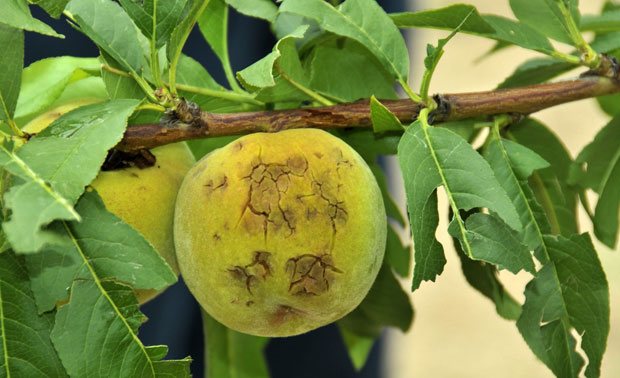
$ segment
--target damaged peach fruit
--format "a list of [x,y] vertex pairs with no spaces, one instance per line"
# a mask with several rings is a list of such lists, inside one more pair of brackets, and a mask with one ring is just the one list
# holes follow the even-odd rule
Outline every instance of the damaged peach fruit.
[[386,240],[386,215],[379,187],[368,166],[355,151],[341,140],[324,131],[300,128],[271,134],[260,133],[244,136],[203,158],[187,173],[177,198],[174,226],[174,236],[178,263],[187,286],[205,310],[217,320],[232,329],[254,335],[278,337],[300,334],[338,320],[355,308],[369,291],[382,263]]

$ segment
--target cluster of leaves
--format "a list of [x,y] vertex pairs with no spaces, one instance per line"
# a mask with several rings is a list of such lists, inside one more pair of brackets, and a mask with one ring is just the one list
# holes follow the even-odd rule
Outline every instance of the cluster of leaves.
[[[479,14],[474,7],[462,4],[426,11],[388,14],[373,0],[347,0],[338,5],[319,0],[191,0],[30,0],[54,17],[63,16],[97,45],[102,55],[95,59],[64,57],[42,60],[23,70],[24,30],[60,38],[50,27],[32,17],[26,0],[6,0],[0,11],[0,45],[11,46],[0,57],[0,86],[2,229],[0,240],[0,373],[9,376],[188,376],[189,360],[165,361],[166,346],[144,346],[137,336],[139,325],[145,320],[138,307],[134,289],[162,289],[177,279],[165,262],[139,233],[106,210],[96,193],[86,189],[98,173],[108,151],[121,139],[127,125],[154,121],[181,96],[214,113],[334,104],[370,97],[374,130],[337,132],[364,157],[378,178],[390,220],[385,263],[373,288],[359,307],[338,323],[356,368],[363,365],[374,340],[385,325],[407,331],[413,319],[413,309],[397,278],[409,275],[411,247],[398,236],[408,223],[389,196],[379,157],[397,154],[404,178],[413,244],[413,289],[441,274],[446,260],[442,246],[435,238],[439,215],[437,192],[441,185],[449,201],[451,221],[448,231],[454,238],[465,276],[472,286],[495,303],[499,316],[513,320],[531,349],[558,377],[598,376],[609,329],[609,297],[606,279],[589,235],[579,233],[576,217],[579,197],[587,209],[586,189],[600,195],[592,217],[596,237],[610,247],[617,243],[620,175],[620,102],[617,95],[598,100],[613,119],[574,161],[556,135],[532,118],[512,125],[508,117],[429,125],[429,112],[434,105],[428,94],[430,81],[448,40],[458,31],[498,41],[493,51],[515,45],[547,55],[521,64],[499,87],[539,83],[578,67],[597,68],[602,53],[614,55],[620,47],[620,10],[609,3],[600,15],[580,16],[577,0],[509,0],[516,19]],[[267,376],[261,352],[267,340],[236,333],[205,315],[208,376]],[[228,54],[228,14],[230,8],[269,23],[278,40],[271,53],[238,73],[233,73]],[[408,87],[409,53],[399,28],[435,28],[453,31],[449,37],[428,48],[422,87],[417,93]],[[182,52],[186,39],[196,24],[222,64],[228,83],[217,83],[201,65]],[[87,98],[101,101],[69,112],[23,145],[22,127],[36,116],[64,104]],[[396,99],[398,85],[413,99],[429,106],[412,125],[403,125],[378,99]],[[522,304],[513,299],[498,280],[498,269],[532,274]],[[233,139],[227,136],[189,143],[197,158]],[[483,127],[490,131],[479,152],[471,144]],[[557,50],[549,39],[575,48],[571,54]],[[595,31],[595,39],[586,43],[581,31]]]

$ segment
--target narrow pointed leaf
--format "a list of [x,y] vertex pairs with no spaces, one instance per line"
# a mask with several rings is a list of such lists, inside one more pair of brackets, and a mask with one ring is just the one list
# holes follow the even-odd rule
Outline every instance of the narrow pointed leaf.
[[567,8],[571,12],[576,24],[579,25],[578,0],[510,0],[510,5],[516,17],[523,22],[545,35],[558,41],[573,45],[573,41],[566,21],[560,9],[559,3],[564,3]]
[[390,131],[399,131],[403,130],[403,126],[395,115],[373,95],[370,100],[370,106],[371,118],[374,132],[378,133]]
[[54,18],[59,19],[66,6],[70,0],[35,0],[31,2],[45,10],[48,14]]
[[[436,196],[435,191],[437,187],[443,186],[451,201],[458,209],[467,210],[480,207],[487,208],[495,213],[514,230],[521,230],[521,224],[514,206],[497,181],[490,167],[478,153],[461,137],[449,130],[429,126],[424,128],[419,121],[411,125],[402,137],[398,151],[399,160],[405,183],[410,221],[413,233],[415,257],[413,287],[414,291],[423,280],[434,280],[435,276],[441,273],[445,260],[442,248],[435,238],[435,232],[438,221]],[[469,256],[473,254],[469,245],[464,244],[465,251]],[[459,233],[464,234],[465,224],[459,223]]]
[[29,286],[28,274],[20,258],[11,252],[0,253],[0,377],[21,377],[44,378],[52,376],[61,378],[67,376],[52,344],[50,334],[53,325],[52,318],[49,314],[38,316],[33,296]]
[[179,22],[182,16],[187,0],[148,0],[144,1],[128,0],[119,0],[125,10],[142,32],[151,42],[158,49],[162,47],[168,40],[173,30]]
[[335,34],[340,35],[356,40],[372,52],[387,70],[392,74],[395,79],[406,82],[409,70],[409,59],[404,40],[397,28],[388,16],[374,0],[347,0],[338,7],[334,7],[327,2],[320,0],[285,0],[280,7],[280,12],[296,14],[314,20],[324,29]]
[[144,59],[136,28],[130,17],[117,3],[107,0],[72,0],[67,6],[67,11],[73,15],[81,31],[122,66],[127,71],[140,72]]
[[12,46],[4,51],[0,56],[0,87],[0,121],[8,122],[13,119],[15,108],[17,104],[21,83],[24,53],[24,33],[20,30],[0,24],[0,45],[5,46]]
[[204,377],[211,378],[268,378],[269,376],[264,355],[264,349],[267,343],[268,339],[240,333],[225,327],[203,311],[202,313],[203,321],[203,331],[206,333],[205,338],[206,367],[207,371]]
[[26,177],[26,181],[14,183],[5,197],[8,207],[12,212],[10,220],[3,225],[8,238],[16,251],[25,253],[38,251],[44,244],[52,242],[50,234],[39,230],[55,219],[79,219],[71,207],[91,181],[96,177],[108,151],[120,141],[127,125],[127,119],[139,102],[132,100],[117,100],[108,102],[81,107],[59,118],[20,149],[16,158],[6,154],[5,168],[15,174]]
[[567,184],[569,170],[572,163],[572,159],[562,142],[554,133],[541,123],[533,119],[528,119],[508,129],[507,138],[528,148],[550,163],[550,167],[536,171],[529,180],[530,186],[535,195],[536,199],[545,212],[553,234],[560,233],[565,236],[569,236],[577,232],[577,192]]
[[49,26],[37,19],[32,17],[26,0],[3,0],[2,5],[0,8],[0,25],[33,32],[50,36],[63,38],[63,35],[58,34]]
[[[75,279],[89,279],[91,272],[87,269],[90,267],[100,276],[123,282],[136,289],[149,289],[160,290],[176,282],[176,275],[152,246],[134,229],[106,210],[102,201],[94,192],[86,192],[75,207],[82,217],[82,221],[63,224],[54,224],[54,228],[63,238],[63,244],[44,249],[41,253],[27,256],[26,263],[31,276],[31,283],[40,313],[54,308],[56,304],[66,301],[69,294],[67,289]],[[88,260],[88,265],[84,264],[84,259]]]
[[366,363],[375,342],[375,338],[360,336],[350,331],[344,327],[340,326],[339,329],[345,345],[346,346],[352,363],[355,369],[359,371],[363,368]]
[[152,350],[144,346],[137,336],[138,326],[147,319],[139,310],[138,303],[131,288],[112,281],[104,281],[94,274],[91,279],[74,281],[69,302],[59,308],[52,334],[52,339],[62,361],[70,376],[107,377],[113,376],[122,377],[153,377],[164,376],[189,377],[189,359],[161,361],[161,353],[153,354]]
[[526,288],[526,300],[521,317],[517,323],[519,330],[532,350],[558,377],[577,377],[584,362],[582,358],[575,350],[575,340],[570,330],[574,329],[581,337],[581,348],[587,356],[588,362],[585,372],[585,377],[598,377],[609,331],[609,290],[607,280],[588,234],[566,237],[560,236],[545,236],[545,241],[551,262],[544,266]]
[[302,38],[307,29],[306,25],[298,27],[294,32],[278,41],[272,52],[252,65],[237,73],[238,78],[246,89],[256,93],[257,100],[271,102],[312,100],[309,94],[309,80],[301,64],[295,44],[296,39]]

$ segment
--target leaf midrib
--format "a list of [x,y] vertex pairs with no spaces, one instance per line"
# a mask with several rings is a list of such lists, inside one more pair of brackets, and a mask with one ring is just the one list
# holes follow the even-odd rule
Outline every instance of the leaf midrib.
[[112,299],[102,285],[99,277],[90,263],[76,237],[67,222],[63,221],[62,223],[67,233],[83,261],[83,263],[88,269],[95,283],[105,299],[110,303],[114,311],[121,320],[134,341],[146,358],[153,377],[156,376],[153,364],[144,346],[137,336],[133,331],[123,315]]

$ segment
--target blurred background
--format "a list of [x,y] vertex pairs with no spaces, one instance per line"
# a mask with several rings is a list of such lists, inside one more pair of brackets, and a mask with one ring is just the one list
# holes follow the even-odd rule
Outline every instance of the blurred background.
[[[444,272],[435,283],[425,283],[411,296],[416,312],[414,323],[407,334],[391,330],[385,343],[384,356],[385,377],[394,378],[429,377],[458,377],[462,378],[497,377],[507,378],[530,377],[553,377],[550,371],[536,359],[518,332],[514,323],[504,320],[496,314],[494,305],[471,288],[462,275],[459,261],[446,232],[440,232],[441,241],[445,248],[448,261]],[[435,74],[431,87],[431,93],[465,92],[490,90],[512,73],[518,64],[539,54],[515,47],[502,50],[484,59],[479,59],[495,45],[492,41],[465,35],[457,35],[449,44]],[[553,129],[566,144],[573,157],[594,138],[596,134],[610,118],[602,113],[594,100],[583,100],[542,111],[534,116]],[[603,360],[602,377],[620,377],[620,254],[594,241],[609,282],[611,305],[611,328],[606,355]],[[427,43],[435,44],[438,39],[447,36],[448,32],[417,29],[409,34],[410,50],[412,54],[412,87],[417,88],[422,74],[424,53]],[[482,13],[493,13],[513,18],[508,0],[469,0],[465,3],[474,5]],[[500,276],[516,299],[523,300],[523,290],[529,278],[525,274],[516,276],[504,271]],[[453,0],[417,0],[409,5],[414,10],[443,7],[458,2]],[[604,0],[581,0],[579,6],[582,13],[600,12]],[[393,175],[393,188],[404,209],[404,197],[397,176]],[[586,213],[581,211],[582,232],[591,231]],[[447,225],[444,218],[438,230],[445,230]],[[568,77],[578,75],[580,71],[575,71]],[[404,288],[410,287],[410,282],[404,282]]]
[[[308,377],[337,378],[484,377],[552,377],[551,373],[533,355],[519,334],[514,324],[496,315],[494,305],[471,288],[461,274],[459,261],[445,232],[440,232],[448,260],[445,271],[435,283],[425,283],[411,297],[416,310],[415,320],[409,332],[389,331],[374,348],[367,364],[359,373],[353,368],[336,327],[330,326],[298,337],[272,340],[265,351],[273,378]],[[507,48],[486,58],[480,59],[495,43],[471,36],[458,35],[450,42],[433,81],[431,91],[435,93],[460,92],[492,89],[513,71],[519,63],[538,54],[517,48]],[[198,306],[181,282],[142,308],[149,320],[141,330],[140,336],[146,344],[166,344],[170,346],[170,359],[193,355],[193,376],[202,377],[202,328]],[[592,140],[607,119],[591,99],[550,109],[535,116],[554,129],[566,143],[573,156]],[[233,68],[239,71],[270,52],[275,42],[265,22],[238,15],[231,9],[229,41]],[[98,56],[97,49],[90,41],[68,26],[64,20],[52,20],[33,6],[33,15],[53,25],[54,29],[68,37],[64,41],[26,33],[26,65],[45,57],[62,55]],[[609,280],[611,296],[611,332],[603,365],[603,377],[620,377],[620,256],[597,242],[598,250]],[[433,43],[449,34],[444,31],[415,30],[406,33],[412,56],[412,87],[418,88],[427,43]],[[202,63],[220,84],[226,82],[217,59],[196,30],[191,36],[185,52]],[[441,7],[456,2],[445,0],[387,0],[379,1],[388,12]],[[508,1],[468,0],[483,13],[494,13],[511,17]],[[513,295],[521,301],[528,276],[502,273],[501,277]],[[388,159],[392,166],[393,192],[404,210],[404,197],[395,159]],[[600,9],[604,0],[581,1],[582,13],[593,13]],[[406,290],[410,287],[410,280],[401,282]],[[440,228],[445,230],[447,224],[444,218]],[[584,213],[582,225],[589,225]]]

